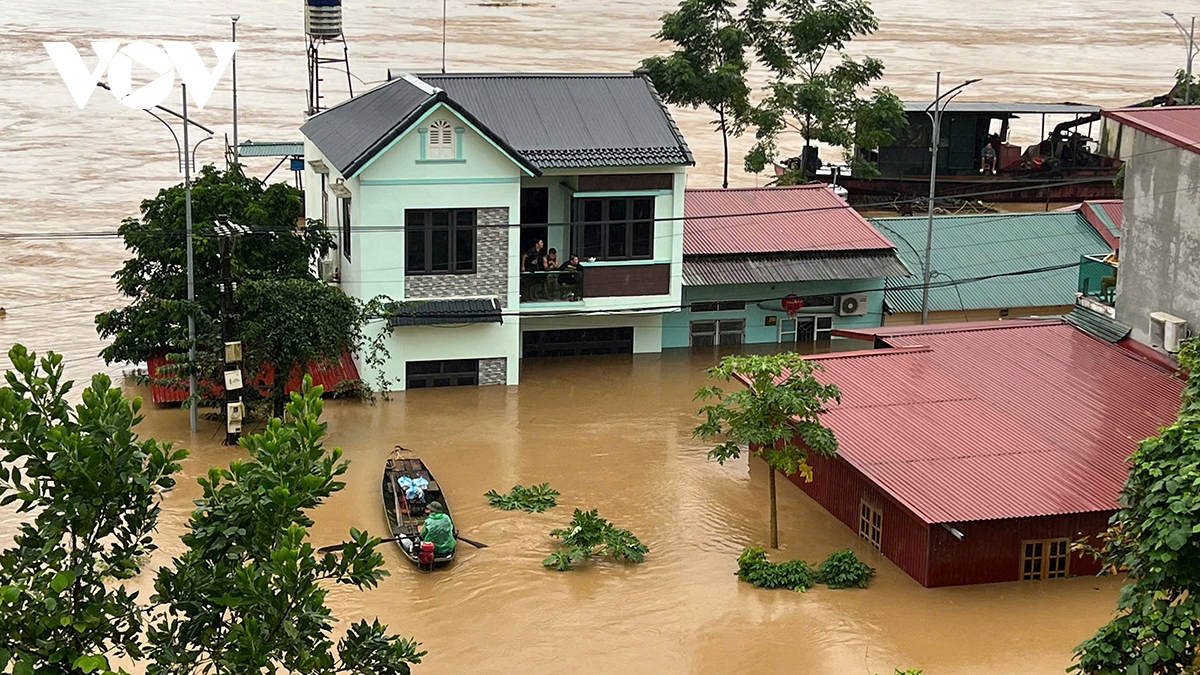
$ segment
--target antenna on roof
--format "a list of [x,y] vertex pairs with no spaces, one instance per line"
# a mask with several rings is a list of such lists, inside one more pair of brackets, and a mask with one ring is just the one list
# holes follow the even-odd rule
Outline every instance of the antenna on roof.
[[442,25],[442,40],[441,44],[442,48],[442,58],[441,73],[446,74],[446,27],[447,5],[447,0],[443,0]]

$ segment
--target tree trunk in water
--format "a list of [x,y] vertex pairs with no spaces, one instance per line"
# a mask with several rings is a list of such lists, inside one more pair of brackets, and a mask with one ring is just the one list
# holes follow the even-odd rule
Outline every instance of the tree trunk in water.
[[282,390],[273,392],[273,417],[283,418],[285,411],[285,404],[287,399],[286,392]]
[[776,489],[776,477],[774,468],[768,465],[769,477],[770,524],[770,547],[773,549],[778,549],[778,533],[777,512]]
[[719,127],[722,135],[724,155],[723,172],[723,183],[722,187],[726,190],[729,186],[728,175],[729,153],[728,140],[728,133],[723,106],[718,110],[720,122]]

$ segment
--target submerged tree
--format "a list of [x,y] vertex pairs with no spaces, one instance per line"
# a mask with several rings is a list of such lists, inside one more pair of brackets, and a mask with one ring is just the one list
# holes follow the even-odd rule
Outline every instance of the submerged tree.
[[677,10],[663,15],[661,30],[654,36],[659,40],[673,42],[680,47],[667,57],[657,56],[646,59],[642,62],[656,88],[667,102],[694,108],[707,107],[717,114],[716,127],[722,137],[724,154],[723,169],[723,187],[728,187],[729,137],[742,134],[750,108],[750,89],[746,82],[746,73],[749,67],[745,55],[749,42],[749,36],[732,14],[733,0],[682,0]]
[[696,392],[694,401],[713,401],[698,410],[705,421],[694,429],[693,436],[709,441],[723,439],[707,455],[720,463],[740,457],[744,446],[748,446],[750,453],[766,462],[769,468],[770,546],[778,549],[778,533],[775,472],[779,471],[787,475],[798,474],[811,481],[812,470],[808,462],[809,452],[828,457],[836,455],[837,441],[832,431],[821,423],[819,415],[830,400],[840,401],[841,393],[837,385],[821,383],[813,374],[822,367],[794,353],[771,355],[729,355],[707,372],[710,377],[727,383],[736,377],[744,379],[746,387],[728,393],[716,385],[703,387]]
[[63,357],[52,352],[42,360],[18,344],[8,354],[15,370],[6,373],[7,386],[0,387],[0,493],[2,505],[17,504],[18,514],[33,514],[32,520],[21,523],[12,547],[0,552],[0,673],[82,673],[109,669],[109,656],[141,657],[143,610],[135,593],[122,583],[139,572],[155,547],[151,538],[158,518],[157,491],[171,487],[186,451],[154,440],[139,440],[133,429],[140,421],[140,399],[127,400],[105,374],[97,374],[82,395],[82,403],[72,407],[66,399],[73,383],[63,380]]
[[[875,148],[893,141],[892,130],[906,124],[902,104],[887,88],[873,90],[868,97],[860,92],[882,77],[883,61],[870,57],[857,61],[845,53],[845,46],[856,37],[871,34],[879,25],[867,0],[750,0],[741,16],[758,58],[773,75],[766,97],[755,109],[751,117],[757,129],[756,142],[745,158],[745,170],[758,174],[778,156],[780,135],[790,130],[799,133],[805,143],[797,176],[787,182],[805,182],[809,174],[810,150],[814,141],[842,148],[857,175],[868,177],[876,172],[873,165],[854,152],[855,148]],[[828,65],[829,57],[839,57],[837,63]]]
[[301,393],[293,393],[287,408],[288,420],[272,419],[264,431],[240,440],[251,459],[233,461],[227,469],[214,468],[199,481],[204,491],[183,538],[187,550],[169,566],[160,569],[156,580],[154,601],[165,606],[149,633],[152,673],[253,673],[282,671],[311,674],[407,675],[424,654],[413,641],[392,635],[378,621],[353,623],[335,648],[331,635],[335,620],[325,602],[328,583],[348,584],[361,589],[374,588],[387,573],[377,546],[381,540],[354,529],[339,551],[319,555],[307,540],[311,511],[345,486],[338,478],[347,470],[340,447],[328,452],[322,445],[327,425],[318,420],[322,409],[321,390],[306,376]]
[[1172,675],[1198,672],[1200,649],[1200,341],[1192,339],[1179,354],[1180,364],[1190,373],[1177,420],[1141,444],[1131,457],[1130,473],[1121,494],[1121,509],[1112,517],[1101,554],[1108,568],[1128,575],[1118,601],[1118,615],[1075,650],[1077,662],[1071,669],[1087,675],[1124,675],[1128,673]]

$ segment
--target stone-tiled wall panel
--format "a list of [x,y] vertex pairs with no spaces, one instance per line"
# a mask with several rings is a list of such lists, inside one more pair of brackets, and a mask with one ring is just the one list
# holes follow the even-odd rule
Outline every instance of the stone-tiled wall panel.
[[477,210],[476,271],[472,274],[410,275],[405,276],[405,299],[472,297],[498,297],[501,307],[507,306],[509,216],[508,208],[486,208]]
[[484,359],[480,359],[479,364],[479,385],[502,385],[507,384],[507,358],[503,358]]

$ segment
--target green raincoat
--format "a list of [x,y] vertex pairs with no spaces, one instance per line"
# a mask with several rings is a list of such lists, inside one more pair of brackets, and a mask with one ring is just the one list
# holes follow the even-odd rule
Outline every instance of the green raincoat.
[[453,525],[449,516],[443,513],[430,513],[424,522],[421,533],[423,541],[433,542],[436,556],[454,552],[456,545]]

